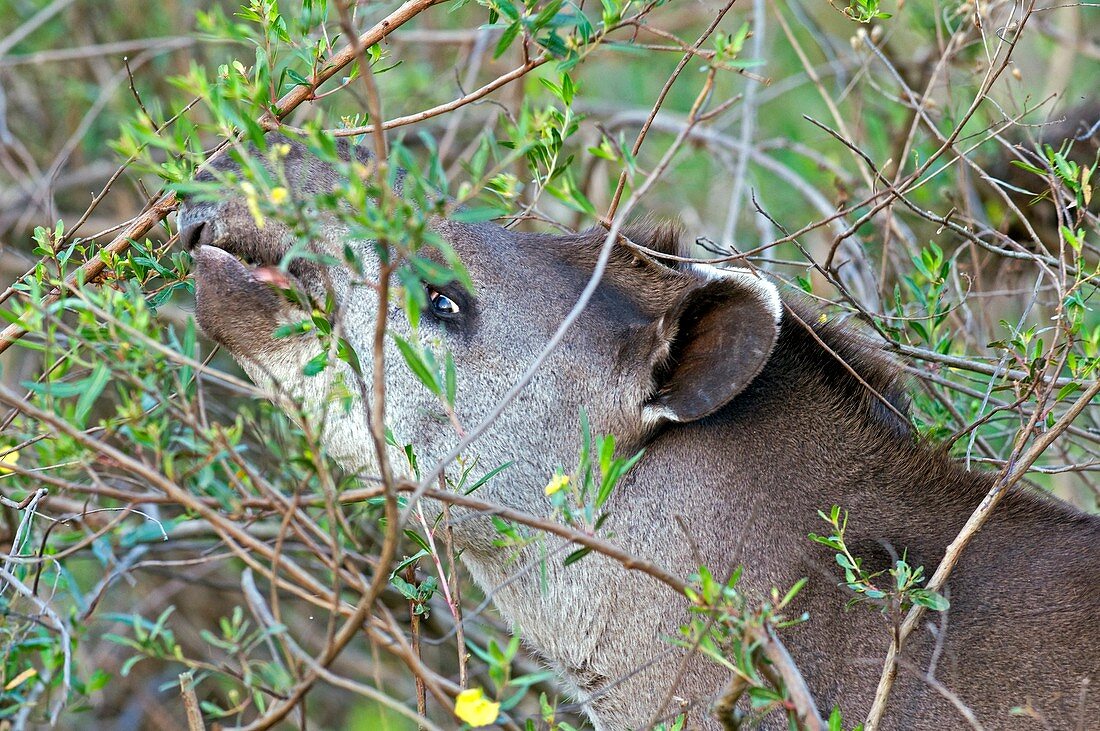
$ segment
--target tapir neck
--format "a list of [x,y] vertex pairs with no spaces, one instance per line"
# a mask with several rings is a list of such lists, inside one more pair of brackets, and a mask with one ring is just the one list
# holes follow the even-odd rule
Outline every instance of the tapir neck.
[[715,415],[691,424],[677,424],[655,438],[616,507],[632,514],[632,524],[643,524],[647,509],[700,555],[678,558],[682,569],[696,563],[728,563],[731,545],[775,579],[786,573],[775,562],[820,550],[806,538],[809,532],[829,532],[818,513],[836,504],[851,513],[852,535],[916,552],[932,565],[985,491],[989,477],[983,473],[968,473],[941,452],[926,448],[891,410],[905,404],[885,406],[872,394],[842,380],[827,363],[808,368],[800,345],[781,342],[769,366],[746,391]]

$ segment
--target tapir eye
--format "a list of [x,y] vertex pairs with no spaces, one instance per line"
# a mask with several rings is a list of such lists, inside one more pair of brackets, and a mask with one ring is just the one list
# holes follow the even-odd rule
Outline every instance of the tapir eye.
[[460,308],[452,299],[433,289],[429,289],[428,294],[433,313],[442,317],[452,317],[460,314]]

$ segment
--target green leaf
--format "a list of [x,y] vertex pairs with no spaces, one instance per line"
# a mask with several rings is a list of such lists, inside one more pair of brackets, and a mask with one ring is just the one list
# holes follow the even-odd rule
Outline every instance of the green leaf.
[[558,13],[564,3],[564,0],[554,0],[547,4],[531,23],[531,32],[533,33],[537,30],[547,25]]
[[421,547],[426,552],[430,553],[431,549],[425,538],[416,532],[405,528],[404,533],[407,538]]
[[433,393],[439,395],[443,392],[438,381],[438,377],[428,366],[421,351],[413,346],[401,336],[395,334],[394,339],[403,358],[410,369],[420,382]]
[[96,669],[85,684],[85,691],[91,693],[99,690],[106,686],[112,676],[103,669]]
[[564,559],[563,566],[568,566],[574,563],[590,553],[592,549],[587,547],[584,547],[571,553]]
[[454,273],[448,268],[437,262],[433,262],[429,259],[421,256],[415,256],[409,259],[409,264],[417,275],[424,281],[430,285],[436,285],[440,287],[451,284],[454,279]]
[[83,381],[83,392],[77,402],[74,417],[74,422],[83,427],[92,408],[108,382],[111,375],[110,369],[104,362],[97,362],[91,375]]
[[493,58],[496,59],[503,55],[518,35],[521,25],[517,22],[515,22],[506,27],[499,40],[495,48]]
[[410,265],[416,273],[424,282],[439,286],[443,286],[453,281],[456,277],[455,273],[450,269],[443,265],[429,259],[421,257],[414,257],[409,260]]
[[808,582],[808,578],[804,577],[795,582],[795,583],[787,592],[779,603],[779,607],[785,607],[801,590]]
[[1042,176],[1046,175],[1046,171],[1033,165],[1020,160],[1009,160],[1010,164],[1037,175]]
[[303,368],[303,375],[310,377],[314,376],[322,372],[328,364],[327,352],[322,351],[310,359]]
[[[411,556],[406,558],[397,564],[391,572],[391,581],[409,566],[415,563],[421,559],[432,555],[426,550],[422,550]],[[413,533],[410,531],[406,531],[406,535]]]
[[349,341],[344,338],[340,338],[337,343],[337,355],[340,359],[348,364],[357,374],[362,375],[362,367],[356,351]]
[[507,211],[496,207],[488,206],[480,207],[464,207],[457,210],[450,216],[451,220],[463,223],[479,223],[489,221],[507,214]]
[[469,488],[465,492],[466,495],[470,494],[485,484],[499,473],[508,468],[514,463],[510,461],[495,468],[480,478]]
[[293,83],[291,86],[310,86],[310,82],[297,72],[287,67],[284,72],[286,76],[290,78]]
[[457,378],[455,366],[452,354],[447,351],[444,361],[444,376],[445,396],[447,403],[453,407],[455,403],[457,394]]
[[398,575],[394,575],[390,577],[390,583],[407,599],[413,601],[417,600],[419,593],[417,587],[407,581]]
[[830,537],[818,535],[818,534],[811,533],[807,536],[810,540],[826,546],[836,551],[843,551],[843,546],[838,542]]
[[935,611],[946,611],[950,606],[949,601],[941,595],[935,592],[925,589],[914,589],[909,592],[909,596],[912,602],[919,605]]
[[1071,382],[1062,387],[1057,394],[1056,401],[1061,401],[1080,389],[1081,385],[1076,382]]
[[141,655],[136,655],[126,660],[120,670],[120,675],[123,677],[127,677],[135,665],[139,662],[145,659],[145,657]]
[[615,440],[613,435],[607,435],[600,440],[598,447],[598,455],[599,465],[601,473],[605,474],[610,471],[615,449]]
[[31,392],[44,395],[47,394],[56,398],[67,398],[79,395],[84,392],[84,381],[73,383],[55,382],[43,383],[27,382],[20,384],[25,388]]
[[397,271],[397,276],[402,286],[404,294],[403,306],[410,325],[414,331],[418,330],[422,311],[428,304],[427,294],[423,283],[417,275],[408,267],[400,267]]
[[772,689],[763,687],[750,687],[747,692],[749,696],[751,708],[759,710],[775,703],[781,703],[783,700],[782,696]]

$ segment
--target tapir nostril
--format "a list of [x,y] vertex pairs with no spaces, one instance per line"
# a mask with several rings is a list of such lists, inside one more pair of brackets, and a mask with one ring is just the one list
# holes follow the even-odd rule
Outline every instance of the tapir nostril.
[[184,249],[189,252],[193,250],[203,243],[203,237],[204,229],[207,225],[205,221],[201,221],[187,225],[179,231],[179,240]]

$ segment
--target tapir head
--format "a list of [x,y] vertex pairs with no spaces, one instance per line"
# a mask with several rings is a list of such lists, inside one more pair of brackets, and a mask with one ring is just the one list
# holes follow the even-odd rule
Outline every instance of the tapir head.
[[[426,217],[426,230],[442,245],[424,248],[420,254],[445,265],[444,248],[458,256],[469,275],[468,283],[396,277],[380,310],[380,247],[337,214],[310,206],[313,199],[339,191],[345,175],[369,172],[371,155],[351,146],[337,146],[337,162],[323,162],[300,142],[269,137],[267,153],[253,152],[260,173],[285,186],[278,197],[306,223],[259,215],[251,188],[238,184],[241,163],[223,159],[196,180],[223,183],[224,195],[188,200],[180,216],[181,239],[194,258],[198,322],[207,335],[230,351],[252,378],[281,398],[296,400],[323,425],[324,445],[346,468],[369,471],[375,463],[367,425],[376,342],[384,349],[385,419],[399,441],[415,444],[422,462],[444,455],[463,430],[479,423],[520,379],[567,317],[593,274],[607,235],[602,229],[569,236],[521,233],[490,224],[462,224],[441,215]],[[659,430],[706,417],[732,401],[763,368],[776,342],[782,307],[776,287],[752,271],[664,262],[652,252],[679,253],[675,234],[669,229],[634,227],[612,244],[606,269],[586,308],[533,378],[472,448],[488,465],[512,462],[513,501],[537,494],[554,467],[575,464],[579,413],[583,408],[596,431],[615,434],[621,444],[639,446]],[[414,375],[400,353],[399,341],[453,356],[457,385],[453,411]],[[309,302],[330,302],[329,325],[357,353],[360,373],[335,356],[320,373],[306,365],[315,361],[325,342],[295,323],[310,322]],[[407,286],[422,287],[420,322],[410,322],[399,294]],[[386,313],[386,334],[377,340],[379,313]]]

